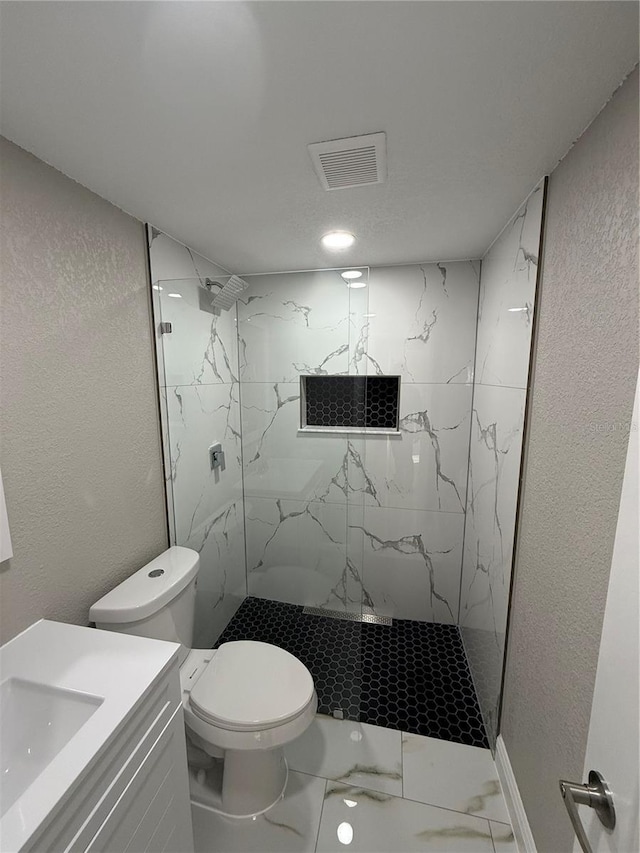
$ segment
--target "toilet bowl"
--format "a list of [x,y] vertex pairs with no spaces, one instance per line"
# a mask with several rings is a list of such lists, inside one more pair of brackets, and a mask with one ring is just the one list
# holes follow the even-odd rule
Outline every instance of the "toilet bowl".
[[301,735],[313,720],[318,705],[311,673],[295,656],[273,645],[255,641],[238,641],[225,643],[215,650],[191,649],[196,578],[199,567],[199,555],[190,549],[174,546],[137,572],[93,605],[89,614],[96,627],[181,643],[180,672],[184,718],[187,734],[192,800],[230,817],[252,817],[266,811],[282,798],[286,786],[288,773],[283,747]]
[[215,785],[207,787],[199,773],[191,774],[199,784],[193,786],[195,797],[201,804],[227,815],[245,818],[265,812],[283,796],[287,780],[287,768],[282,747],[301,735],[311,723],[317,710],[317,699],[311,675],[305,666],[290,653],[269,644],[252,641],[237,641],[223,644],[218,650],[192,650],[181,667],[184,717],[191,745],[214,759],[222,759],[223,763],[219,803],[216,797]]

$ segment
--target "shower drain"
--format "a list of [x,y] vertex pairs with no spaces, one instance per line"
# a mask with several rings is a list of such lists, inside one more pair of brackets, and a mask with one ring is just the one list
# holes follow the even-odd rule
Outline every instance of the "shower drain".
[[318,607],[305,606],[303,609],[303,614],[355,622],[378,624],[392,626],[392,617],[379,615],[375,614],[370,608],[363,608],[362,613],[357,613],[331,610]]

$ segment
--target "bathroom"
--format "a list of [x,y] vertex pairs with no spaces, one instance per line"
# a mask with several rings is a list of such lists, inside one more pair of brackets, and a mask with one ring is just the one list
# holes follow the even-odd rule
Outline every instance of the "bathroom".
[[[175,546],[197,564],[191,649],[207,655],[236,642],[268,643],[300,662],[314,681],[307,728],[283,747],[289,772],[283,797],[248,818],[219,813],[208,775],[211,765],[187,727],[187,747],[176,746],[185,828],[199,851],[513,851],[569,853],[585,825],[588,851],[638,851],[636,765],[623,765],[622,754],[637,754],[637,617],[618,602],[637,602],[637,522],[625,536],[623,524],[637,503],[635,391],[638,373],[638,7],[630,2],[171,3],[1,3],[2,362],[1,641],[10,651],[39,619],[95,635],[99,602]],[[617,827],[604,828],[594,811],[560,793],[559,780],[583,783],[595,768],[613,790]],[[606,674],[619,692],[605,722],[619,740],[603,750],[597,743]],[[153,656],[154,641],[108,633],[114,643],[141,644]],[[609,643],[616,642],[615,668],[606,670]]]

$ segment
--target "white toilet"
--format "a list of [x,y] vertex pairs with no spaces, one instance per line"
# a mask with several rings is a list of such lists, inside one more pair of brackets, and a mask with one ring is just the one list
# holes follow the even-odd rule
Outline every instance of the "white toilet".
[[173,546],[92,605],[89,616],[98,628],[181,643],[180,668],[184,713],[189,745],[190,772],[193,798],[216,811],[235,817],[251,817],[264,812],[280,800],[286,787],[288,772],[282,746],[302,735],[314,718],[318,705],[311,673],[295,656],[273,645],[252,641],[228,642],[216,650],[192,649],[196,579],[199,568],[199,554],[191,549]]

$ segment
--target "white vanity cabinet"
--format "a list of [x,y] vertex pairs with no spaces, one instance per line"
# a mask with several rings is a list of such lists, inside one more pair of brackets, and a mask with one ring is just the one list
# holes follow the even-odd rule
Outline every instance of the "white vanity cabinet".
[[[193,853],[193,843],[184,727],[181,699],[177,645],[74,626],[40,622],[20,637],[40,628],[38,633],[62,639],[58,650],[81,660],[68,661],[53,672],[56,686],[80,690],[102,699],[102,704],[3,817],[0,826],[3,853],[56,853],[60,851],[90,851],[94,853],[162,853]],[[47,649],[41,646],[42,656],[54,659],[55,642]],[[30,680],[45,673],[46,666],[38,673],[22,673],[19,677]]]
[[45,831],[25,849],[38,853],[42,851],[90,851],[94,853],[162,853],[189,853],[193,850],[185,739],[177,661],[129,722],[108,750],[88,768],[86,780]]

